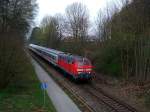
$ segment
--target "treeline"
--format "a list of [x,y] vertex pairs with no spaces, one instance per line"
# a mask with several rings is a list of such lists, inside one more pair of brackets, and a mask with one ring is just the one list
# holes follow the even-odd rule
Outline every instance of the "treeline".
[[[111,68],[109,70],[119,75],[122,74],[122,76],[127,80],[131,79],[130,80],[139,84],[145,83],[145,82],[149,81],[150,77],[150,29],[150,23],[149,25],[150,17],[150,5],[149,7],[150,1],[146,0],[134,0],[129,2],[126,0],[124,0],[123,5],[124,7],[120,10],[119,11],[114,7],[112,7],[116,10],[110,19],[110,12],[108,7],[107,12],[107,19],[103,21],[101,18],[98,18],[99,22],[98,27],[100,32],[99,37],[101,41],[104,41],[103,48],[102,46],[102,51],[99,56],[100,56],[99,64],[97,65],[101,65],[100,62],[103,62],[105,66],[99,69]],[[102,15],[101,13],[98,15]],[[108,61],[107,63],[104,61]]]
[[[84,5],[80,3],[74,3],[72,4],[66,8],[66,13],[65,15],[59,14],[54,15],[56,16],[47,16],[44,18],[43,19],[40,25],[40,27],[37,27],[33,29],[30,40],[31,43],[38,44],[53,48],[59,49],[61,45],[61,44],[65,44],[61,41],[64,40],[68,41],[72,40],[72,42],[80,42],[84,43],[88,37],[89,21],[89,17],[88,10],[85,5]],[[75,45],[74,47],[76,47]]]
[[11,82],[15,82],[16,83],[24,79],[22,76],[25,74],[27,64],[27,60],[24,48],[24,43],[26,39],[26,35],[29,30],[33,20],[34,16],[36,12],[37,6],[35,2],[37,1],[33,0],[1,0],[0,3],[0,89],[7,87]]
[[[113,6],[112,5],[108,7],[104,10],[100,10],[96,19],[95,24],[92,25],[94,27],[93,36],[88,33],[91,28],[91,22],[90,24],[88,10],[84,4],[78,3],[74,3],[68,6],[64,15],[60,14],[56,14],[55,16],[51,16],[45,17],[41,23],[40,27],[34,28],[31,35],[30,42],[36,44],[45,46],[71,53],[76,54],[82,55],[90,58],[95,67],[95,70],[99,72],[104,72],[105,74],[109,74],[113,76],[122,78],[126,81],[130,80],[138,84],[142,84],[150,81],[150,23],[150,5],[149,7],[150,1],[148,0],[134,0],[130,1],[126,0],[122,0],[122,2],[115,2]],[[119,7],[122,6],[122,8]]]

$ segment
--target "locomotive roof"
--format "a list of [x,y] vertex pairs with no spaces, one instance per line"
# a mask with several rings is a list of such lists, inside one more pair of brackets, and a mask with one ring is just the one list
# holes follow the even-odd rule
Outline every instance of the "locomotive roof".
[[74,58],[78,60],[86,59],[86,58],[81,56],[73,55],[73,59]]
[[82,60],[83,58],[87,59],[86,58],[81,56],[75,55],[69,53],[66,53],[62,54],[62,55],[70,57],[76,60]]

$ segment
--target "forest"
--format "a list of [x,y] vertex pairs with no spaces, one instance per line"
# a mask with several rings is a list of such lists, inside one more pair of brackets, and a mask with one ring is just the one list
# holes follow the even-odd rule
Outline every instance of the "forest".
[[[36,44],[70,53],[75,54],[81,55],[89,58],[94,66],[95,71],[109,75],[109,76],[117,78],[125,82],[131,82],[137,85],[143,85],[149,83],[150,79],[150,21],[150,0],[135,0],[131,1],[125,0],[120,1],[122,2],[116,2],[112,5],[105,8],[105,10],[100,10],[98,14],[94,24],[91,25],[89,18],[89,13],[87,8],[84,4],[78,3],[74,3],[66,7],[65,14],[57,14],[54,16],[46,16],[42,21],[39,27],[35,27],[32,32],[30,39],[29,38],[30,43]],[[89,30],[92,27],[94,30],[93,34],[89,34]],[[120,8],[120,4],[122,7]]]

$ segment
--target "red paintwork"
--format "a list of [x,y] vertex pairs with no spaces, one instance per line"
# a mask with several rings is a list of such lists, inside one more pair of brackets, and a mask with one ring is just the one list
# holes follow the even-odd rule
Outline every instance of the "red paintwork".
[[[76,76],[78,75],[78,73],[77,69],[83,69],[82,73],[83,72],[86,73],[90,73],[88,72],[92,73],[92,70],[93,66],[90,65],[78,66],[78,61],[77,60],[72,64],[70,64],[65,61],[61,59],[59,59],[57,65],[58,63],[59,67],[63,69],[70,74]],[[91,70],[85,70],[87,69],[91,69]]]
[[59,59],[58,62],[58,66],[65,70],[67,72],[73,75],[77,74],[77,64],[76,63],[72,64],[67,63],[66,61],[62,60]]

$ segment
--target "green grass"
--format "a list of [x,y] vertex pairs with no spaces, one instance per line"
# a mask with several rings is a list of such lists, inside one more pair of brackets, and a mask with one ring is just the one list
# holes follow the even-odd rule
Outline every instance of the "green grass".
[[56,112],[56,110],[47,95],[46,96],[45,106],[43,107],[44,102],[43,99],[43,90],[41,90],[40,85],[40,83],[36,76],[36,75],[31,65],[28,64],[27,70],[26,74],[22,75],[23,78],[20,78],[23,80],[19,80],[10,84],[6,89],[0,91],[0,112]]

